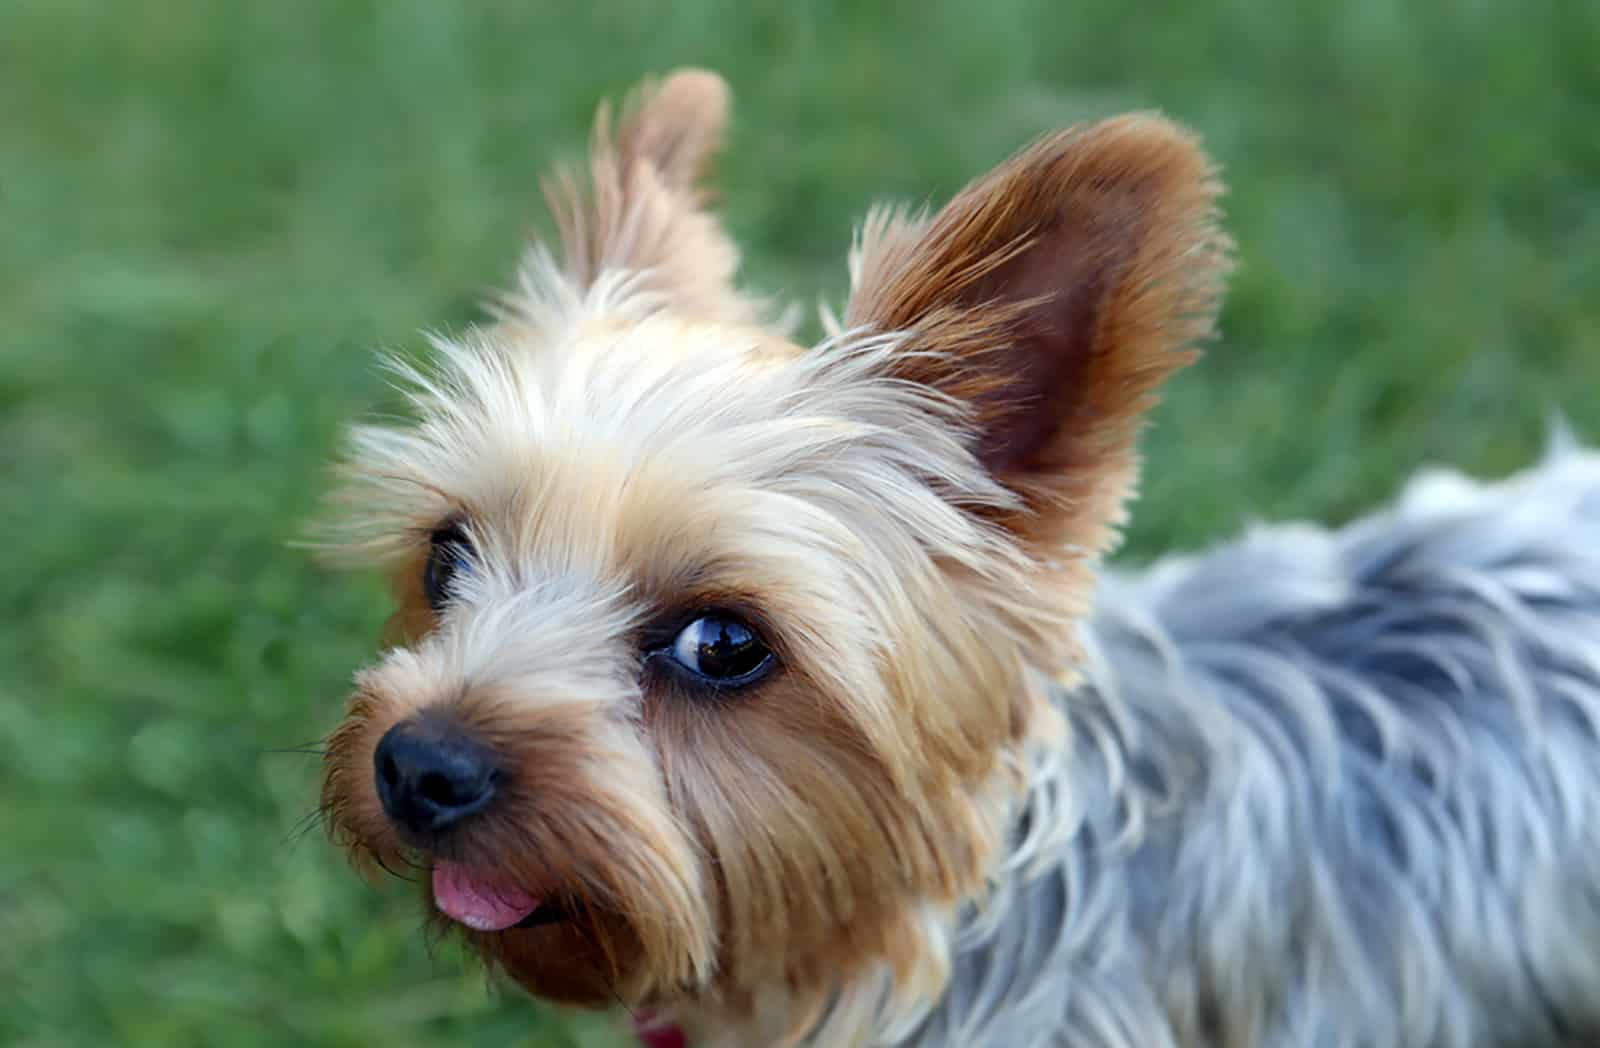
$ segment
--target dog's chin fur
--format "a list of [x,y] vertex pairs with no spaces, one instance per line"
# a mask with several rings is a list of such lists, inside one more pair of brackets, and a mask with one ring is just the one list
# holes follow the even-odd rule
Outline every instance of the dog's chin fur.
[[[447,858],[566,902],[568,922],[469,936],[479,951],[538,997],[666,1008],[705,1033],[843,1043],[905,1027],[940,995],[949,974],[954,917],[1014,859],[1012,828],[1030,777],[1067,742],[1046,692],[1071,676],[1075,630],[1135,479],[1137,430],[1158,386],[1210,332],[1227,255],[1210,167],[1188,135],[1156,116],[1135,116],[1048,136],[969,187],[936,215],[875,211],[851,254],[853,295],[838,328],[823,344],[801,348],[731,281],[738,254],[704,204],[698,181],[721,134],[727,93],[717,78],[692,70],[645,89],[615,122],[603,111],[586,176],[558,174],[548,186],[564,241],[560,258],[538,247],[485,329],[437,344],[436,370],[400,369],[417,415],[414,425],[356,429],[335,506],[333,548],[393,572],[397,602],[391,649],[359,677],[348,716],[329,744],[323,795],[332,830],[357,859],[383,868]],[[392,726],[420,715],[445,717],[495,752],[508,777],[492,808],[442,842],[405,841],[389,823],[375,794],[374,747]],[[778,669],[737,692],[696,686],[647,654],[646,639],[706,607],[736,611],[772,646]],[[431,533],[449,523],[470,537],[473,564],[437,613],[421,588]]]

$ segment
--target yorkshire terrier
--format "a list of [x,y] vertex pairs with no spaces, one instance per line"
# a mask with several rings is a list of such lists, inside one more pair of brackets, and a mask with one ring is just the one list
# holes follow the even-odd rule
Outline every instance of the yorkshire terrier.
[[402,368],[415,422],[354,429],[330,544],[394,577],[393,647],[357,675],[347,717],[328,740],[322,800],[331,830],[361,867],[422,872],[428,912],[535,997],[592,1008],[624,1003],[656,1044],[1404,1048],[1600,1044],[1600,460],[1573,446],[1497,488],[1430,472],[1385,513],[1337,530],[1282,526],[1133,577],[1102,569],[1136,480],[1138,432],[1159,388],[1211,335],[1232,248],[1219,227],[1217,174],[1191,135],[1157,115],[1131,115],[1046,136],[965,188],[937,213],[874,209],[852,245],[848,304],[819,345],[797,345],[765,301],[734,286],[737,253],[700,187],[727,120],[728,90],[714,74],[684,70],[639,91],[614,119],[602,105],[586,172],[560,171],[547,184],[562,251],[535,250],[483,329],[437,343],[437,368]]

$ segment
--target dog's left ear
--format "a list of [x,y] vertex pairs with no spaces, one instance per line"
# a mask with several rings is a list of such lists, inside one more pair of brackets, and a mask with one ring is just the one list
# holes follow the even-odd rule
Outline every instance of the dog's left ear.
[[721,76],[700,69],[681,69],[660,80],[641,83],[623,104],[620,118],[614,120],[610,104],[602,103],[596,116],[587,178],[563,168],[545,182],[545,192],[561,233],[567,276],[580,287],[588,289],[606,273],[621,271],[661,297],[668,308],[702,319],[735,322],[757,322],[763,304],[736,292],[733,282],[739,259],[736,247],[715,216],[708,211],[703,180],[722,142],[730,106],[730,91]]
[[913,219],[881,210],[868,218],[852,254],[852,295],[845,326],[909,332],[896,374],[966,403],[975,429],[975,450],[984,467],[1022,498],[1027,511],[1004,522],[1035,548],[1100,553],[1110,545],[1135,478],[1137,430],[1160,382],[1192,358],[1195,346],[1211,334],[1231,246],[1216,224],[1219,183],[1193,137],[1160,117],[1139,114],[1049,136],[973,183],[933,217]]

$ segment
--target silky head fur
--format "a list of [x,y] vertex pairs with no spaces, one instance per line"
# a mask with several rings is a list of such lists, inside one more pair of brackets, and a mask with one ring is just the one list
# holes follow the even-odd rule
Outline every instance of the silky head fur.
[[[1190,137],[1157,116],[1135,116],[1047,136],[928,216],[880,208],[863,227],[851,259],[853,293],[839,331],[804,348],[732,281],[737,255],[699,186],[727,117],[727,90],[713,75],[689,70],[642,89],[615,122],[602,110],[586,175],[560,172],[548,183],[563,250],[536,248],[488,327],[436,343],[436,367],[399,369],[416,421],[354,430],[332,516],[330,546],[355,562],[387,567],[396,582],[395,646],[358,678],[348,717],[330,740],[323,796],[333,831],[358,859],[389,867],[429,861],[387,824],[373,786],[373,747],[403,719],[448,716],[498,753],[512,786],[491,812],[432,853],[568,901],[573,916],[555,927],[471,935],[479,950],[535,994],[572,1002],[664,1005],[693,1027],[836,1042],[911,1022],[937,998],[948,976],[951,915],[998,876],[1030,769],[1064,743],[1048,687],[1073,673],[1075,630],[1136,478],[1136,432],[1158,386],[1210,332],[1226,261],[1211,168]],[[740,693],[696,694],[641,663],[641,636],[704,607],[735,609],[763,633],[780,668]],[[475,567],[439,613],[420,588],[431,534],[450,524],[471,539]]]

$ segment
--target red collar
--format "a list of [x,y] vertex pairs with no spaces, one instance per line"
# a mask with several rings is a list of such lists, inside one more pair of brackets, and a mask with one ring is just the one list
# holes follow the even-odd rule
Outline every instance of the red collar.
[[675,1024],[659,1022],[654,1013],[641,1011],[633,1016],[634,1031],[643,1048],[687,1048],[687,1040],[683,1031]]

